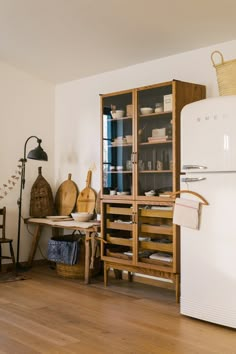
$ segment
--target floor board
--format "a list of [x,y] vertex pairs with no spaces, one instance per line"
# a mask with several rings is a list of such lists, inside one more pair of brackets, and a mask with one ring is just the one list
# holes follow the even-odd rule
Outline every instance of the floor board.
[[223,354],[236,354],[236,335],[235,330],[186,317],[179,314],[179,305],[175,303],[175,296],[173,291],[139,283],[130,283],[125,280],[110,279],[108,288],[104,288],[101,277],[93,278],[91,285],[86,285],[80,280],[71,280],[59,278],[54,270],[46,265],[34,267],[27,273],[31,279],[21,281],[0,283],[0,353],[19,354],[71,354],[75,353],[86,354],[94,353],[99,354]]

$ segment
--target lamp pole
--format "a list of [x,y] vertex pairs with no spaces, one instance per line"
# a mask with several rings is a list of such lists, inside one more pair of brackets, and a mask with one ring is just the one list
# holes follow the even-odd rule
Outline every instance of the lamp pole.
[[[17,201],[18,207],[18,222],[17,243],[17,249],[16,264],[16,268],[22,270],[25,268],[20,265],[19,260],[20,249],[21,227],[21,222],[22,214],[21,216],[22,206],[22,198],[23,190],[25,186],[25,168],[27,160],[27,158],[32,159],[36,160],[47,161],[48,159],[47,155],[42,148],[41,145],[42,140],[40,139],[36,136],[32,135],[25,141],[24,148],[24,154],[23,158],[22,158],[18,161],[21,162],[21,172],[20,191],[20,195]],[[38,146],[34,149],[29,152],[27,157],[26,159],[26,149],[28,141],[33,138],[37,139]]]

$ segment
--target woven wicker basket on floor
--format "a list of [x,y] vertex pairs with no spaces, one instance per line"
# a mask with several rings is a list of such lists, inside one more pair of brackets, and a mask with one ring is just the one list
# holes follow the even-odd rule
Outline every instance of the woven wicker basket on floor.
[[57,263],[56,266],[56,270],[58,275],[64,278],[77,279],[83,279],[84,277],[84,266],[80,265],[81,264],[70,265],[59,263]]
[[[74,265],[69,265],[60,263],[56,263],[56,270],[58,275],[64,278],[75,279],[84,279],[85,275],[85,242],[83,239],[80,244],[80,248],[79,263]],[[94,259],[94,268],[90,270],[90,275],[93,276],[98,275],[101,269],[101,264],[100,257]]]
[[[218,51],[214,51],[211,55],[211,60],[216,70],[219,93],[221,96],[230,95],[236,95],[236,59],[228,61],[224,61],[224,59],[222,53]],[[215,55],[220,56],[220,63],[216,65],[214,58],[217,56]]]

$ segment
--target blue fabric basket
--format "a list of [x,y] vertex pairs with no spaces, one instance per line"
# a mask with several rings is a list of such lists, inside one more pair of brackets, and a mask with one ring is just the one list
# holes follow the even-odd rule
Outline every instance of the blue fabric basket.
[[53,261],[57,263],[72,265],[76,264],[79,260],[79,236],[77,235],[69,235],[65,236],[57,237],[52,237],[48,242],[48,254],[47,256],[48,260]]

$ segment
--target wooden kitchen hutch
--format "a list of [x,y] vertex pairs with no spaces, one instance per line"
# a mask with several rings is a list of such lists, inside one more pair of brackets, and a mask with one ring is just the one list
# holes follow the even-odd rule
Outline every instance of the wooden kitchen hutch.
[[169,195],[179,189],[180,163],[180,111],[187,104],[205,98],[205,86],[174,80],[172,81],[125,91],[101,95],[101,129],[102,133],[101,146],[102,165],[101,178],[102,182],[101,191],[101,204],[102,208],[101,235],[103,240],[101,248],[104,265],[104,281],[107,286],[108,272],[110,268],[120,271],[126,270],[131,280],[134,273],[153,276],[161,279],[163,284],[170,283],[175,290],[177,301],[179,297],[180,259],[180,239],[179,228],[172,223],[174,199]]

